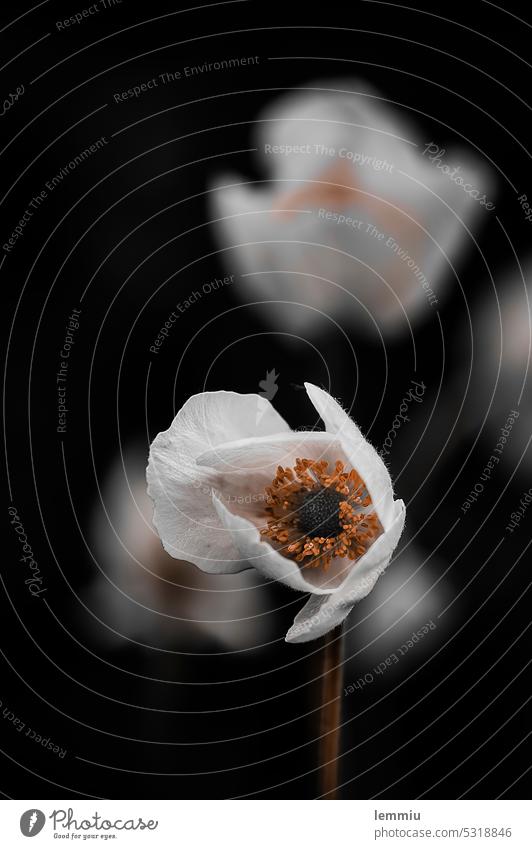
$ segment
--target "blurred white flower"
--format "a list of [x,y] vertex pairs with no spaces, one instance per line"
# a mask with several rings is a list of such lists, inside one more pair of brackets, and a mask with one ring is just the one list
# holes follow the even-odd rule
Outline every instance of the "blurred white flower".
[[[253,185],[237,175],[221,176],[211,188],[211,214],[216,223],[220,243],[244,276],[237,288],[246,298],[263,302],[263,310],[275,324],[286,319],[295,332],[323,322],[323,315],[372,330],[406,332],[409,322],[432,311],[443,299],[445,286],[453,282],[456,264],[470,237],[468,233],[479,214],[489,215],[491,183],[485,170],[467,153],[457,150],[448,153],[434,144],[420,143],[411,128],[398,120],[397,115],[375,92],[355,81],[333,81],[310,86],[308,91],[282,96],[259,118],[256,142],[260,165],[265,173],[265,185]],[[287,308],[286,301],[300,304]]]
[[154,503],[154,524],[169,555],[193,562],[203,571],[228,574],[253,567],[266,578],[312,595],[286,636],[289,642],[303,642],[319,637],[343,621],[355,603],[368,594],[389,562],[404,526],[405,508],[402,501],[394,501],[391,480],[384,463],[344,410],[327,392],[306,383],[307,393],[326,427],[325,431],[293,431],[265,398],[254,394],[242,395],[226,391],[201,393],[189,399],[178,413],[169,429],[156,437],[151,447],[147,471],[148,491]]
[[207,642],[218,644],[221,649],[232,651],[255,647],[271,638],[270,594],[257,575],[248,572],[223,578],[191,569],[190,564],[171,558],[162,548],[151,522],[153,506],[146,492],[145,473],[145,449],[138,445],[128,447],[112,467],[102,489],[102,503],[95,506],[91,537],[100,572],[90,587],[88,601],[95,614],[109,627],[99,626],[97,632],[98,639],[123,644],[123,637],[133,641],[148,641],[157,646],[177,646],[198,649]]
[[531,371],[532,349],[532,259],[528,256],[517,268],[505,269],[495,275],[495,291],[488,284],[474,316],[474,343],[471,351],[464,348],[462,381],[469,379],[464,413],[461,417],[461,428],[471,438],[480,437],[489,451],[498,445],[500,450],[496,454],[499,464],[517,472],[518,476],[528,480],[532,461],[532,447],[528,444],[532,430],[532,384]]
[[[393,570],[389,570],[368,598],[361,604],[346,636],[346,663],[348,667],[364,669],[380,662],[392,654],[411,633],[431,621],[437,624],[439,641],[448,631],[449,626],[461,612],[461,607],[454,596],[457,590],[453,588],[451,575],[446,575],[446,564],[431,551],[426,551],[411,539],[406,539],[404,534],[402,538],[401,551],[395,554]],[[438,618],[442,610],[454,598],[452,613],[443,619]],[[445,575],[445,581],[440,580]]]

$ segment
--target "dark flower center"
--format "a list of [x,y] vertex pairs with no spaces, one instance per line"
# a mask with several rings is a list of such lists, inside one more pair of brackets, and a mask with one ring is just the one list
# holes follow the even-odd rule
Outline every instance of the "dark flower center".
[[298,510],[298,524],[301,530],[309,536],[328,537],[336,537],[342,530],[339,520],[339,506],[341,502],[346,500],[346,496],[329,487],[325,487],[308,492],[304,497]]
[[270,540],[283,555],[294,560],[304,568],[322,567],[326,572],[335,558],[347,558],[353,562],[361,558],[383,530],[376,513],[370,511],[372,504],[364,481],[355,469],[345,469],[342,460],[337,460],[331,473],[328,460],[313,460],[306,458],[297,458],[293,468],[278,466],[271,485],[266,487],[267,503],[265,510],[268,526],[260,530],[261,535]]

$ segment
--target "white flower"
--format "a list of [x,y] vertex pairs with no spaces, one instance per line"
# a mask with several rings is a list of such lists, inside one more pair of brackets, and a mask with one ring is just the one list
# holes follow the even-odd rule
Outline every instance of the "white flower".
[[253,394],[243,395],[225,391],[201,393],[188,399],[167,431],[158,434],[151,446],[147,472],[148,492],[154,503],[154,523],[166,551],[175,558],[190,561],[208,573],[230,573],[253,567],[267,579],[281,582],[296,590],[312,594],[285,638],[291,643],[315,639],[342,622],[355,603],[366,596],[387,566],[404,527],[405,503],[394,500],[390,476],[382,460],[344,410],[326,391],[306,383],[307,392],[327,430],[323,431],[293,431],[265,398]]
[[[532,382],[531,359],[532,299],[532,257],[528,256],[518,262],[518,268],[510,267],[497,272],[492,286],[485,286],[486,291],[474,314],[475,344],[474,352],[465,338],[462,345],[461,372],[462,386],[469,386],[465,398],[466,404],[459,420],[464,439],[480,439],[489,458],[495,448],[496,467],[505,465],[507,471],[523,477],[523,484],[528,481],[531,473],[532,455],[529,445],[529,438],[532,431]],[[449,416],[457,404],[450,403],[446,406]]]
[[429,317],[443,300],[444,288],[454,282],[457,260],[470,239],[470,231],[479,216],[489,218],[493,182],[480,162],[463,149],[448,151],[420,136],[380,95],[355,79],[312,83],[306,90],[277,97],[256,122],[255,136],[258,164],[266,179],[250,181],[238,175],[221,175],[211,188],[211,212],[225,256],[243,275],[235,292],[263,303],[263,311],[276,325],[289,320],[291,331],[329,325],[332,318],[372,332],[409,332],[409,322]]

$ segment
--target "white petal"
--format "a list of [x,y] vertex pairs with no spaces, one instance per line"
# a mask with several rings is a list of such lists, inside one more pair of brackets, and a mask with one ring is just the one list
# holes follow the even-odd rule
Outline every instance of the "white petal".
[[325,424],[327,432],[334,434],[340,439],[342,446],[351,466],[356,469],[366,484],[367,489],[382,525],[386,531],[395,517],[392,482],[388,471],[382,459],[374,448],[363,436],[356,424],[337,402],[325,391],[310,383],[304,384],[311,401]]
[[211,469],[198,467],[195,460],[199,455],[221,443],[237,439],[291,431],[287,424],[266,399],[254,394],[243,395],[232,392],[219,391],[203,393],[190,398],[179,411],[168,430],[159,434],[152,443],[147,471],[148,492],[154,503],[154,523],[165,549],[171,556],[193,562],[206,572],[235,572],[248,567],[233,544],[231,535],[222,525],[212,503],[211,490],[219,485],[219,475]]
[[336,603],[336,594],[327,597],[322,595],[312,595],[305,605],[295,618],[294,623],[287,633],[285,640],[289,643],[303,643],[319,638],[343,622],[350,612],[356,601],[360,600],[372,590],[381,572],[377,568],[367,576],[364,586],[365,590],[352,604]]
[[376,539],[362,557],[356,561],[352,569],[343,583],[338,590],[343,596],[353,591],[358,593],[358,582],[371,572],[377,567],[386,567],[400,539],[405,522],[406,509],[403,500],[398,500],[393,503],[393,517],[387,530]]
[[[315,460],[323,458],[329,460],[335,450],[341,450],[341,444],[338,438],[323,431],[289,431],[289,433],[279,433],[272,436],[263,436],[224,443],[206,451],[198,457],[197,462],[202,466],[206,465],[228,473],[245,470],[270,476],[269,484],[278,466],[293,466],[297,457],[302,457]],[[338,457],[334,455],[333,463]]]
[[340,587],[327,597],[313,595],[296,617],[286,636],[286,641],[295,643],[308,641],[318,638],[342,622],[346,617],[356,602],[367,596],[373,588],[379,576],[383,573],[390,561],[403,529],[405,518],[405,507],[403,501],[397,501],[394,506],[395,516],[388,531],[381,535],[372,545],[363,557],[355,563]]
[[266,487],[271,485],[279,466],[293,467],[298,456],[314,460],[325,459],[333,466],[338,459],[348,462],[338,438],[322,431],[290,432],[286,434],[246,439],[223,444],[200,455],[197,461],[200,466],[207,466],[217,471],[220,477],[215,493],[233,511],[248,518],[258,527],[264,527],[268,517],[265,510],[266,502]]
[[221,521],[233,538],[235,547],[240,551],[241,557],[268,579],[280,582],[296,590],[318,594],[330,594],[334,590],[313,584],[313,580],[320,581],[323,577],[321,569],[308,569],[305,573],[307,578],[303,577],[303,572],[295,561],[282,555],[262,538],[256,526],[246,518],[230,511],[217,496],[213,494],[213,503]]

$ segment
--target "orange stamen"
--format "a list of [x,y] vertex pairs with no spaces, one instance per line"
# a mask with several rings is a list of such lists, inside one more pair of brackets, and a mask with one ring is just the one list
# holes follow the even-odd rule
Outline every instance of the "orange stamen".
[[[267,502],[266,511],[269,515],[266,526],[260,533],[275,544],[283,555],[293,559],[304,567],[322,567],[326,571],[329,567],[334,556],[355,560],[362,556],[383,530],[375,510],[371,510],[372,504],[365,483],[355,469],[345,470],[343,461],[336,461],[332,473],[328,472],[329,464],[325,459],[316,461],[297,458],[293,469],[279,466],[271,484],[266,487]],[[338,496],[334,496],[331,503],[339,503],[333,517],[326,517],[325,524],[337,519],[338,531],[332,536],[305,533],[301,526],[301,517],[309,498],[314,492],[317,498],[325,489],[346,497],[338,501]]]

